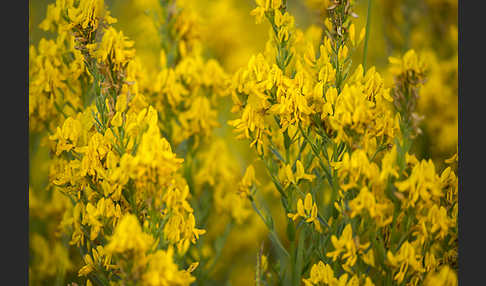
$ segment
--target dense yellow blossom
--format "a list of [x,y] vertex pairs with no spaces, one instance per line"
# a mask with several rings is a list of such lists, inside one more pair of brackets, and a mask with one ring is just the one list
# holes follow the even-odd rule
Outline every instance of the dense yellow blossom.
[[137,219],[134,215],[128,214],[123,217],[117,226],[114,231],[113,237],[110,239],[110,243],[106,246],[106,250],[110,253],[121,253],[131,251],[135,253],[143,253],[150,249],[153,242],[153,238],[148,234],[144,233]]
[[195,279],[188,271],[184,270],[178,270],[177,265],[173,262],[172,258],[173,254],[173,249],[169,248],[167,251],[159,250],[149,256],[148,261],[148,269],[143,276],[143,280],[146,285],[156,286],[163,285],[190,285]]
[[[29,283],[33,285],[337,285],[458,285],[458,238],[457,61],[457,5],[449,1],[428,0],[413,8],[405,1],[374,1],[372,14],[367,14],[367,2],[310,0],[299,3],[282,0],[178,0],[156,1],[57,0],[47,6],[44,20],[33,18],[29,51],[29,233]],[[41,3],[33,2],[31,10],[35,16]]]

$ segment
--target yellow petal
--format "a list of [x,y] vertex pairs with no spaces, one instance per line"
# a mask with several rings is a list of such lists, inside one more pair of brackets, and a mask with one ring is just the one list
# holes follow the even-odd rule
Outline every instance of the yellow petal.
[[357,45],[356,44],[355,37],[355,25],[353,24],[352,23],[349,29],[349,37],[351,41],[353,46]]
[[312,208],[311,215],[312,218],[317,218],[317,205],[314,203]]
[[301,216],[305,217],[306,216],[304,210],[304,205],[301,199],[299,199],[297,205],[297,213]]
[[304,207],[307,212],[309,212],[311,210],[312,206],[312,197],[310,193],[308,193],[305,198],[305,200]]

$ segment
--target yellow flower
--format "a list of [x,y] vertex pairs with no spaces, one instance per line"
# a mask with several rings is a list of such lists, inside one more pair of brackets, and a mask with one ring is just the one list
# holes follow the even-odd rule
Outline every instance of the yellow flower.
[[371,218],[376,220],[377,224],[381,227],[391,223],[393,218],[392,207],[391,202],[378,203],[376,200],[377,196],[373,193],[369,191],[365,185],[360,191],[357,197],[349,202],[349,207],[351,211],[350,217],[352,218],[364,212],[362,210],[366,210]]
[[105,249],[107,253],[111,254],[116,253],[120,253],[132,251],[135,253],[139,253],[143,254],[152,247],[154,240],[151,235],[143,232],[139,222],[135,215],[131,214],[126,214],[120,221],[116,227],[113,235],[110,239],[108,244]]
[[83,258],[85,264],[78,272],[78,276],[86,276],[93,271],[95,271],[98,265],[103,266],[106,270],[110,270],[117,267],[111,264],[111,259],[112,259],[111,255],[107,254],[103,248],[104,247],[100,245],[95,248],[92,248],[92,255],[86,254]]
[[317,206],[315,202],[313,203],[312,199],[312,195],[308,193],[305,198],[305,202],[303,203],[302,199],[299,199],[297,203],[297,213],[293,214],[289,212],[288,217],[290,218],[294,221],[298,219],[300,217],[304,218],[307,223],[313,223],[315,228],[318,232],[322,232],[322,227],[321,229],[320,223],[317,217],[318,213],[317,212]]
[[414,76],[418,76],[419,78],[423,77],[425,72],[426,72],[427,66],[424,60],[420,57],[417,54],[412,48],[404,54],[402,58],[389,57],[389,61],[391,65],[390,72],[394,75],[398,75],[402,74],[410,77],[409,73],[413,73]]
[[420,199],[424,202],[428,203],[444,196],[444,194],[441,190],[440,185],[440,177],[435,172],[435,166],[432,160],[422,160],[420,163],[413,167],[411,175],[407,179],[394,183],[400,192],[408,192],[408,198],[404,205],[407,207],[414,207]]
[[105,9],[105,5],[103,0],[80,0],[78,6],[74,7],[68,7],[67,14],[72,26],[76,26],[79,25],[82,29],[86,29],[90,32],[95,31],[98,27],[100,19],[105,19],[109,25],[116,22],[116,19],[110,17],[108,12]]
[[275,104],[270,108],[270,112],[281,117],[282,131],[283,132],[287,129],[289,125],[296,125],[302,122],[305,127],[309,124],[309,115],[313,113],[313,111],[309,106],[306,98],[299,90],[294,81],[293,86],[288,88],[279,87],[277,91],[277,104]]
[[195,134],[199,134],[203,136],[210,136],[212,129],[219,126],[217,119],[217,112],[211,107],[210,102],[208,98],[204,96],[198,96],[193,98],[191,102],[188,110],[181,113],[178,118],[181,125],[182,132],[180,140],[187,138]]
[[116,126],[114,127],[118,127],[122,126],[123,121],[122,117],[122,113],[120,112],[116,112],[116,113],[112,119],[111,120],[111,125]]
[[331,162],[331,166],[338,171],[338,176],[340,183],[340,187],[343,191],[347,191],[350,189],[358,186],[358,184],[362,177],[370,179],[374,177],[378,172],[378,167],[374,162],[369,162],[368,157],[365,151],[361,149],[358,149],[350,154],[345,152],[341,161],[337,162]]
[[458,162],[458,153],[456,153],[458,152],[454,153],[454,155],[444,161],[445,163],[449,164],[453,164]]
[[265,125],[264,121],[265,121],[264,117],[260,111],[254,109],[251,105],[247,105],[243,111],[242,117],[234,120],[228,121],[228,124],[236,128],[234,132],[240,134],[236,137],[239,139],[245,138],[252,139],[252,142],[250,143],[250,147],[255,146],[257,150],[260,155],[263,151],[264,142],[263,140],[265,134],[270,134]]
[[261,23],[264,17],[265,13],[265,9],[263,7],[259,6],[255,8],[250,12],[250,15],[255,16],[255,20],[257,24]]
[[338,281],[334,276],[334,272],[330,266],[330,265],[326,264],[321,261],[317,262],[319,263],[313,265],[310,272],[310,277],[307,279],[303,279],[303,281],[306,286],[315,285],[320,285],[320,283],[325,283],[328,285],[336,285]]
[[178,286],[189,285],[196,280],[190,273],[193,269],[185,270],[179,270],[177,265],[173,260],[173,248],[169,247],[166,251],[162,250],[158,250],[154,253],[148,256],[148,267],[142,278],[144,285],[157,286],[171,285]]
[[458,284],[458,280],[457,275],[454,270],[452,270],[449,266],[445,265],[443,266],[442,266],[438,272],[429,272],[426,277],[424,283],[424,285],[429,286],[436,285],[453,286],[457,286]]
[[70,151],[76,146],[81,135],[81,130],[82,126],[80,122],[76,119],[69,117],[63,122],[62,129],[57,126],[56,133],[49,137],[50,140],[57,141],[56,155],[58,155],[64,151]]
[[255,178],[255,171],[253,165],[250,164],[247,168],[241,181],[239,184],[238,191],[241,197],[245,197],[249,195],[250,195],[250,193],[251,187],[257,183],[257,181]]
[[399,177],[398,170],[397,172],[398,167],[396,163],[397,157],[397,148],[395,144],[390,152],[385,153],[385,154],[382,160],[382,164],[380,176],[380,180],[384,181],[388,179],[389,176],[394,176],[392,177],[398,178]]
[[284,166],[284,172],[286,180],[285,179],[284,187],[286,187],[290,185],[291,184],[297,185],[301,179],[311,181],[315,178],[315,175],[311,174],[306,174],[304,168],[304,167],[300,160],[297,160],[295,164],[296,168],[296,172],[294,173],[292,172],[292,168],[290,164]]
[[334,235],[331,236],[331,241],[335,249],[335,250],[327,253],[326,256],[331,257],[335,262],[342,253],[342,259],[347,259],[343,266],[351,267],[356,263],[358,256],[358,251],[361,252],[368,247],[370,243],[360,244],[358,237],[354,238],[353,237],[352,229],[350,224],[347,224],[344,229],[339,239]]
[[101,62],[106,63],[109,61],[113,65],[115,70],[118,71],[123,67],[133,58],[135,54],[135,50],[133,49],[134,43],[133,41],[129,41],[127,37],[123,35],[123,31],[116,31],[114,28],[110,27],[104,30],[103,37],[99,45],[94,44],[87,47],[94,56]]
[[348,55],[348,50],[347,46],[344,45],[340,47],[338,51],[338,58],[341,64],[342,63],[343,63],[347,57]]
[[350,25],[349,30],[349,38],[351,42],[353,47],[356,46],[356,36],[355,27],[354,23]]
[[271,8],[274,9],[279,9],[282,4],[282,0],[272,0],[271,3]]
[[390,251],[387,252],[387,258],[389,263],[394,267],[400,270],[395,274],[394,279],[399,283],[401,283],[405,277],[409,266],[411,267],[413,271],[420,272],[424,272],[423,266],[421,264],[417,259],[416,251],[413,245],[406,240],[395,255]]

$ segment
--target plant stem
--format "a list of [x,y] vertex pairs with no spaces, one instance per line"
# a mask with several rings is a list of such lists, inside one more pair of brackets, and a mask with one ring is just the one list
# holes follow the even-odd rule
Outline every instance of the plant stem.
[[371,10],[372,0],[368,0],[368,7],[366,25],[365,40],[364,44],[363,57],[363,73],[367,72],[366,71],[367,52],[368,48],[368,43],[370,30]]
[[247,197],[249,198],[253,208],[255,211],[259,216],[267,227],[271,241],[276,245],[285,256],[285,257],[289,258],[291,256],[290,255],[280,241],[277,234],[276,235],[275,230],[273,226],[273,219],[271,219],[271,223],[270,224],[260,211],[256,205],[254,200],[252,196]]

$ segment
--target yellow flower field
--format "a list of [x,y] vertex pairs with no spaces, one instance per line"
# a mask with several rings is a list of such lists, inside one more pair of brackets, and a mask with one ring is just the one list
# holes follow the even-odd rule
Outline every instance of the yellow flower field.
[[250,0],[52,0],[29,2],[29,285],[337,285],[458,285],[458,253],[458,55],[457,2],[444,0]]

